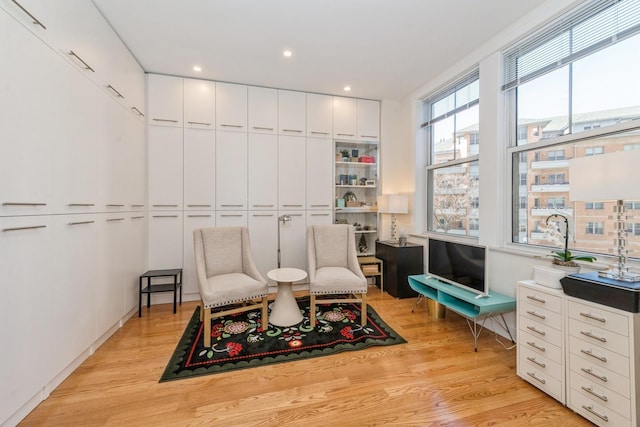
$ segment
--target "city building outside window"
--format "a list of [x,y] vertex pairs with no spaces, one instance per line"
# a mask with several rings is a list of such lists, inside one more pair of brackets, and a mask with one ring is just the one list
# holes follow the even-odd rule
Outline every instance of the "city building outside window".
[[[604,154],[619,151],[640,149],[640,85],[636,82],[640,64],[640,0],[597,1],[588,2],[505,50],[503,90],[510,106],[511,131],[509,152],[512,175],[512,201],[511,242],[518,244],[551,247],[553,243],[546,240],[540,230],[549,214],[561,214],[569,218],[569,249],[607,254],[611,238],[604,230],[614,230],[613,201],[572,202],[569,197],[571,182],[569,159]],[[634,227],[628,240],[631,257],[640,258],[640,237]],[[640,201],[624,200],[628,210],[640,209]]]
[[424,122],[422,126],[425,130],[428,157],[425,167],[427,185],[426,204],[426,231],[446,233],[464,236],[477,237],[479,232],[479,147],[480,143],[479,126],[479,74],[476,70],[465,77],[427,97],[423,102]]

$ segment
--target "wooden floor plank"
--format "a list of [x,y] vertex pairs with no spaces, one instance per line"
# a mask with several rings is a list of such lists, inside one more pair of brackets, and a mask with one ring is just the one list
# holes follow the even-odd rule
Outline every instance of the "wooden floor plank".
[[320,426],[339,423],[344,425],[471,426],[587,426],[592,424],[516,376],[516,351],[503,348],[512,343],[502,338],[498,343],[491,331],[484,331],[478,341],[478,353],[473,351],[473,340],[465,319],[449,311],[444,319],[431,320],[425,303],[418,305],[412,314],[414,298],[398,300],[372,287],[368,297],[369,302],[386,322],[409,342],[389,347],[375,347],[323,357],[163,383],[158,381],[196,306],[195,302],[185,302],[174,316],[171,304],[155,305],[144,311],[142,318],[133,317],[88,359],[20,424],[26,426],[72,425],[77,426],[221,425],[236,426]]

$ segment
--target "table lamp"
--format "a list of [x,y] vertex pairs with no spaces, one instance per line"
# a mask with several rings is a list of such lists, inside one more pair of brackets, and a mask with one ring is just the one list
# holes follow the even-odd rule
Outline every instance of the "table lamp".
[[396,214],[408,214],[408,196],[399,194],[389,194],[387,195],[382,195],[377,197],[378,212],[391,214],[391,242],[398,242],[397,234]]
[[617,261],[607,270],[600,271],[598,276],[629,282],[640,282],[640,272],[627,266],[628,253],[627,240],[628,231],[627,222],[630,218],[625,215],[624,200],[636,201],[640,199],[640,187],[637,180],[640,163],[640,150],[627,150],[617,152],[572,159],[569,162],[570,193],[569,197],[571,201],[584,201],[588,202],[601,201],[616,201],[614,211],[615,215],[614,242]]

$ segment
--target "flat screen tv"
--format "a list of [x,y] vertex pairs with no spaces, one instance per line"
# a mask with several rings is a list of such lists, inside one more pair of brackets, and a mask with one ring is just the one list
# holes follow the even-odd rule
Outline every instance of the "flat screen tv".
[[486,265],[487,253],[486,247],[480,245],[466,244],[435,238],[429,238],[428,245],[428,260],[427,273],[432,277],[478,294],[477,298],[488,296],[489,288]]

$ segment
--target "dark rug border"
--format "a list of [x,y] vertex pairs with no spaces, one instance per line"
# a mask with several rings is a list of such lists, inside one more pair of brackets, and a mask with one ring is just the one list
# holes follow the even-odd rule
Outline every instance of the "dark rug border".
[[367,338],[364,342],[338,344],[327,348],[280,355],[273,357],[266,357],[259,360],[254,359],[250,361],[240,361],[226,364],[221,366],[217,365],[190,370],[186,369],[175,374],[174,371],[180,368],[180,364],[189,350],[190,337],[197,333],[200,321],[200,306],[196,307],[193,314],[182,335],[159,381],[164,382],[239,370],[288,362],[335,354],[347,351],[359,350],[375,346],[387,346],[407,343],[407,341],[394,330],[382,319],[371,305],[367,305],[367,316],[373,318],[381,329],[383,329],[390,337],[384,340]]

